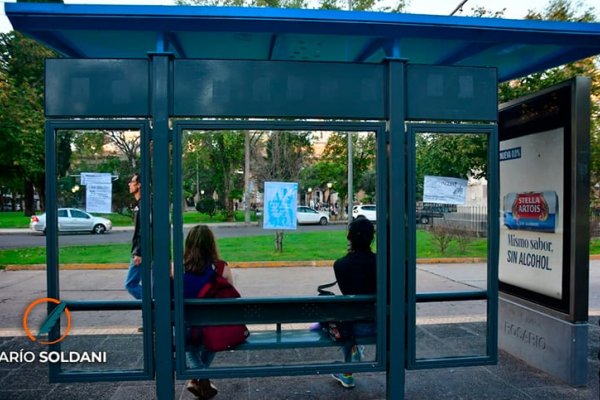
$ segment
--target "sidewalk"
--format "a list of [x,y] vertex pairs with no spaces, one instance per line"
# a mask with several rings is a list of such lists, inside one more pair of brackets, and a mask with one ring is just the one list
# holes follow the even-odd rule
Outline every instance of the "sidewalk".
[[[595,262],[592,269],[594,290],[590,295],[589,365],[589,384],[582,388],[573,388],[527,365],[506,353],[500,352],[498,365],[489,366],[411,371],[406,372],[406,399],[418,400],[493,399],[558,399],[599,399],[598,376],[599,364],[598,357],[600,299],[597,288],[600,280],[600,263]],[[282,377],[224,379],[214,380],[220,391],[215,400],[347,399],[353,400],[386,399],[386,377],[384,372],[356,374],[357,385],[353,390],[345,389],[328,376],[315,375]],[[49,384],[47,364],[10,363],[0,362],[0,400],[19,399],[66,400],[108,400],[155,399],[155,381]],[[142,335],[136,332],[141,320],[140,312],[113,312],[80,312],[74,314],[74,326],[68,342],[71,349],[103,349],[113,361],[111,368],[139,368],[142,364]],[[24,309],[31,301],[45,294],[45,271],[0,271],[1,300],[0,305],[0,351],[39,351],[39,346],[23,336],[20,320]],[[235,271],[236,283],[245,297],[315,295],[315,283],[329,282],[332,277],[331,268],[290,267],[282,269],[272,268],[239,269]],[[73,270],[61,272],[61,286],[66,299],[130,299],[121,288],[125,270]],[[296,350],[255,352],[225,352],[215,360],[232,358],[245,363],[260,357],[262,362],[275,365],[280,362],[300,362],[316,357],[329,357],[323,350]],[[446,328],[448,319],[461,316],[450,306],[443,306],[432,314],[422,332],[433,347],[425,347],[422,351],[437,351],[453,341],[452,332]],[[445,266],[432,265],[419,267],[420,279],[428,284],[445,284],[454,280],[454,276],[439,273]],[[468,270],[475,281],[479,279],[480,264],[451,265],[447,270],[462,275]],[[175,391],[175,399],[193,400],[193,396],[184,389],[184,380],[177,380]],[[472,333],[481,332],[482,322],[467,324]],[[332,348],[331,359],[337,361],[339,354]],[[467,308],[470,317],[477,317],[476,311]],[[478,340],[466,344],[475,346],[482,336],[477,333]]]

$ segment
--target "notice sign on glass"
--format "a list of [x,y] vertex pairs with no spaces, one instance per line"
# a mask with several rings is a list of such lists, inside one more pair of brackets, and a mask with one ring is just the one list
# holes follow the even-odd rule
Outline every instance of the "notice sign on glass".
[[263,229],[295,230],[297,221],[297,205],[298,183],[294,182],[265,182],[264,191],[264,210]]
[[461,205],[465,204],[466,198],[467,180],[449,177],[431,176],[424,176],[424,187],[423,202],[429,203],[448,204]]
[[81,184],[86,186],[86,212],[107,213],[111,213],[112,195],[112,182],[110,173],[81,173]]
[[502,214],[500,223],[499,258],[499,279],[503,282],[557,299],[562,299],[563,258],[563,221],[561,210],[564,205],[564,158],[563,151],[564,135],[563,128],[546,131],[522,136],[500,142],[500,193]]

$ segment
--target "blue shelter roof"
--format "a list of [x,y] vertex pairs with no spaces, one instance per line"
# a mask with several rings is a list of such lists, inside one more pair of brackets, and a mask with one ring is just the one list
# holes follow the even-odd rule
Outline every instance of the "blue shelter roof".
[[179,58],[366,63],[380,63],[385,57],[404,58],[410,63],[445,66],[481,66],[497,68],[500,82],[600,54],[600,24],[462,17],[366,12],[255,8],[180,6],[79,5],[20,3],[5,3],[6,13],[15,29],[53,48],[65,56],[75,58],[146,58],[148,53],[169,51]]

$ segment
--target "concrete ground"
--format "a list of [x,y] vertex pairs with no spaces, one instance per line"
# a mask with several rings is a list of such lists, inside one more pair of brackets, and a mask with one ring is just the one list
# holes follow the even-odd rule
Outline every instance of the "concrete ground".
[[[587,386],[574,388],[544,373],[500,350],[498,365],[410,371],[406,372],[405,399],[599,399],[598,372],[600,293],[600,262],[592,260],[590,270],[590,307],[588,368],[589,377]],[[0,399],[113,400],[156,399],[155,381],[81,383],[48,383],[48,364],[39,363],[7,362],[0,360]],[[214,380],[220,391],[216,399],[256,400],[263,399],[386,399],[386,374],[382,372],[356,374],[356,388],[345,389],[328,376],[317,375],[261,378],[236,378]],[[143,364],[143,335],[137,332],[142,320],[139,311],[122,312],[86,312],[73,314],[73,329],[62,350],[100,349],[109,355],[110,361],[105,368],[126,368],[139,369]],[[449,304],[438,307],[422,307],[418,313],[418,337],[427,339],[417,344],[418,354],[426,355],[448,352],[480,350],[484,342],[484,316],[480,307],[463,304]],[[0,354],[8,352],[39,352],[39,346],[24,336],[21,321],[24,310],[31,301],[46,295],[45,271],[0,271]],[[251,268],[234,270],[236,285],[245,297],[315,295],[316,285],[334,280],[330,267],[291,267],[287,268]],[[122,288],[125,270],[61,270],[61,293],[65,299],[130,299]],[[459,287],[463,286],[480,287],[485,280],[485,270],[482,264],[432,265],[419,265],[417,286],[424,290],[440,286]],[[227,352],[218,355],[215,364],[248,363],[306,362],[312,360],[340,360],[340,353],[334,348],[323,350],[300,349],[264,352]],[[175,399],[194,399],[184,388],[185,380],[177,380],[175,391]],[[467,334],[460,346],[448,345],[457,325]],[[367,357],[374,357],[374,348],[367,348]]]

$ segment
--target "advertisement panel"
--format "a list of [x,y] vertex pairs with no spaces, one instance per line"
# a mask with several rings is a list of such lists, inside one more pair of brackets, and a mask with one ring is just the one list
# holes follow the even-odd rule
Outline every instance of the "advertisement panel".
[[590,79],[577,77],[534,94],[501,105],[498,119],[499,145],[500,204],[499,255],[499,291],[558,312],[552,315],[572,321],[587,321],[589,246],[589,179]]
[[499,251],[499,279],[504,282],[548,296],[558,299],[562,299],[563,257],[563,213],[560,209],[564,204],[564,159],[563,154],[564,130],[560,128],[542,132],[534,133],[500,142],[500,194],[502,214],[500,224]]

